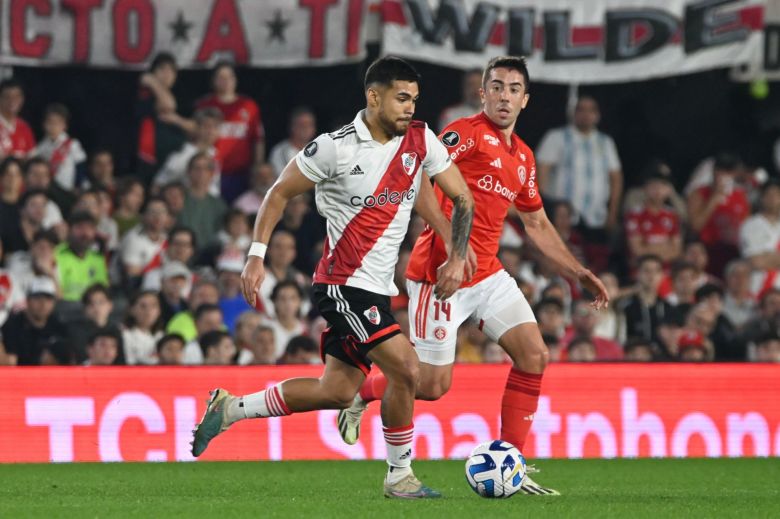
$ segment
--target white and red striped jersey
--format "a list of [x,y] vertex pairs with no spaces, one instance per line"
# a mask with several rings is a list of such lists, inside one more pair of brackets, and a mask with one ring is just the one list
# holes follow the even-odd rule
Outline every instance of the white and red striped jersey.
[[296,162],[302,173],[316,184],[315,197],[318,211],[327,221],[327,234],[323,254],[314,274],[314,283],[345,285],[384,295],[398,295],[398,290],[392,280],[400,246],[407,232],[411,213],[419,190],[423,168],[430,178],[446,169],[452,164],[448,152],[424,122],[412,121],[406,134],[382,144],[374,140],[363,120],[362,110],[352,122],[334,133],[320,135],[296,155]]

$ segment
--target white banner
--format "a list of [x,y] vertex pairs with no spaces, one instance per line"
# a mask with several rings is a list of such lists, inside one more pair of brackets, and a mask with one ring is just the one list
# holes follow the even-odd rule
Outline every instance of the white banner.
[[184,68],[206,66],[221,58],[256,67],[279,66],[320,65],[359,61],[365,58],[365,0],[10,0],[0,2],[0,64],[35,65],[81,64],[93,66],[142,68],[147,65],[159,51],[169,51],[175,55],[180,66]]
[[528,59],[532,80],[560,83],[598,83],[631,81],[741,65],[754,66],[762,62],[765,0],[666,0],[662,2],[643,0],[382,0],[383,32],[383,52],[464,69],[483,67],[491,57],[504,54],[525,55]]

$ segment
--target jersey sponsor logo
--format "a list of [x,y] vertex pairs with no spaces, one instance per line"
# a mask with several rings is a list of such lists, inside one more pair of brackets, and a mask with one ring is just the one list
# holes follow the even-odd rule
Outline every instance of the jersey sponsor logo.
[[368,309],[364,311],[364,315],[369,322],[374,325],[378,325],[380,323],[381,317],[377,307],[373,306]]
[[517,193],[502,185],[498,178],[494,179],[492,175],[485,175],[477,182],[477,186],[482,190],[496,193],[512,202],[516,199]]
[[240,122],[223,122],[219,128],[219,136],[222,138],[242,139],[246,137],[248,128],[248,124],[242,121]]
[[448,147],[456,146],[460,141],[460,137],[458,133],[454,131],[449,131],[442,136],[441,140],[443,144]]
[[415,192],[414,188],[400,192],[396,191],[390,191],[387,187],[378,195],[369,195],[362,198],[359,196],[353,196],[350,200],[350,204],[356,207],[364,206],[365,207],[369,207],[383,206],[389,204],[398,205],[405,201],[413,201],[415,197]]
[[316,153],[318,149],[318,145],[316,141],[311,141],[304,149],[304,155],[307,157],[311,157],[316,154]]
[[450,158],[455,161],[459,156],[462,153],[473,147],[475,143],[473,139],[469,138],[463,143],[450,153]]
[[414,151],[409,153],[403,153],[401,156],[402,165],[407,175],[412,175],[416,168],[417,160],[417,155]]
[[487,141],[490,144],[494,146],[499,146],[500,142],[499,139],[494,136],[487,134],[483,134],[483,139]]
[[526,170],[525,166],[519,166],[518,169],[518,175],[520,182],[521,186],[525,184],[526,174]]
[[502,169],[502,165],[500,157],[498,158],[497,158],[491,162],[490,161],[490,165],[500,169],[501,167]]
[[364,175],[364,171],[361,169],[359,165],[355,165],[349,174],[350,176],[363,175]]
[[434,336],[437,340],[442,341],[446,338],[447,334],[446,329],[443,327],[439,326],[434,329]]

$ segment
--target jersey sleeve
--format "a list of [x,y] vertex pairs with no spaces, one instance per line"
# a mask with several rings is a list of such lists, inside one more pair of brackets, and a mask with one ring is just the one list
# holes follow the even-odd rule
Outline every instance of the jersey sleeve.
[[522,212],[533,212],[537,211],[543,207],[541,196],[538,189],[538,184],[536,176],[536,162],[533,154],[530,149],[525,150],[529,158],[526,164],[530,167],[527,173],[527,178],[519,193],[515,201],[515,207]]
[[477,146],[476,129],[469,123],[462,120],[456,120],[444,129],[440,136],[440,140],[448,152],[450,157],[456,164],[463,160],[472,154]]
[[435,176],[448,168],[452,162],[449,154],[447,150],[432,131],[426,125],[425,134],[426,148],[427,152],[422,164],[429,177]]
[[313,141],[308,144],[296,154],[295,159],[297,165],[302,173],[310,180],[315,183],[319,183],[334,177],[337,172],[337,155],[335,142],[328,134],[322,134]]

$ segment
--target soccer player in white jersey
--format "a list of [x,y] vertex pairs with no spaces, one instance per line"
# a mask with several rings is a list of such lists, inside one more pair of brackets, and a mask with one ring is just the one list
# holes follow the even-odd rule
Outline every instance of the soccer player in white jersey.
[[412,119],[419,93],[419,75],[402,59],[388,57],[377,60],[367,70],[365,81],[366,106],[351,123],[335,133],[319,135],[290,162],[269,192],[258,212],[254,233],[254,239],[242,277],[244,296],[253,305],[265,273],[263,263],[265,246],[289,199],[315,187],[317,209],[327,219],[327,237],[322,258],[314,275],[313,297],[320,311],[332,326],[323,333],[320,351],[326,366],[321,378],[294,378],[257,393],[235,398],[222,388],[214,390],[206,411],[195,431],[192,455],[199,456],[213,438],[238,420],[282,415],[322,409],[343,409],[350,405],[374,362],[389,380],[381,408],[388,458],[388,470],[384,483],[384,496],[402,498],[440,498],[440,494],[419,482],[411,470],[414,398],[419,372],[417,355],[390,312],[389,297],[398,293],[393,283],[394,270],[417,195],[430,176],[454,204],[450,228],[429,197],[429,207],[418,203],[417,211],[439,231],[452,252],[440,268],[435,292],[444,299],[452,295],[467,274],[467,250],[473,215],[473,198],[449,154],[426,124]]

